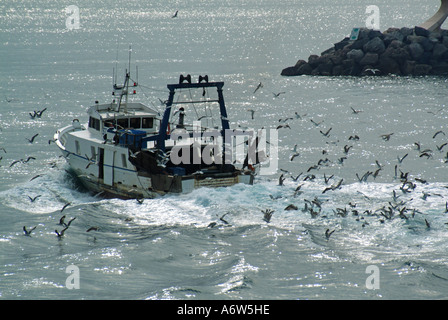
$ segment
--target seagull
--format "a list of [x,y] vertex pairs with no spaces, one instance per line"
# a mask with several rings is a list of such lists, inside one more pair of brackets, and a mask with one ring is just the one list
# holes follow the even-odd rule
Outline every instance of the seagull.
[[327,240],[329,240],[330,236],[334,233],[335,230],[331,231],[328,229],[326,229],[325,234]]
[[268,223],[269,223],[272,216],[272,214],[276,211],[274,211],[270,209],[265,209],[267,210],[262,210],[262,211],[264,215],[263,220],[267,222]]
[[61,212],[68,206],[72,203],[68,203],[64,205],[60,211]]
[[21,160],[16,160],[11,163],[9,167],[11,168],[13,166],[18,163],[23,161],[23,159],[19,159]]
[[350,107],[354,114],[358,114],[359,113],[363,111],[361,110],[356,110],[352,107]]
[[90,228],[85,231],[87,232],[94,231],[98,231],[99,229],[99,227],[94,226],[90,227]]
[[35,135],[30,138],[32,139],[25,138],[31,143],[33,143],[35,138],[40,134],[35,134]]
[[26,163],[30,161],[31,160],[36,160],[36,158],[31,156],[29,156],[26,160],[22,160],[23,163]]
[[331,190],[333,191],[340,188],[342,184],[343,180],[342,178],[336,185],[333,185],[324,189],[322,193],[322,194],[326,192]]
[[307,115],[307,114],[302,115],[302,116],[297,113],[299,112],[295,112],[296,119],[301,119]]
[[59,225],[63,225],[66,223],[64,221],[66,217],[64,214],[60,219],[59,221]]
[[211,117],[209,116],[205,115],[200,117],[197,119],[199,121],[204,118]]
[[227,222],[224,218],[228,213],[229,212],[226,213],[219,218],[220,220],[221,221],[225,223],[225,224],[229,224],[228,221]]
[[365,70],[366,72],[370,72],[374,75],[381,72],[380,71],[379,69],[374,69],[370,68]]
[[47,110],[47,108],[43,108],[45,109],[36,112],[35,110],[35,116],[37,116],[39,118],[42,116],[43,112]]
[[65,232],[68,228],[68,227],[65,228],[59,233],[56,229],[55,232],[57,234],[58,238],[62,238],[63,237]]
[[448,143],[445,143],[440,146],[436,146],[439,151],[442,152],[443,147],[447,145]]
[[348,159],[346,157],[342,157],[338,159],[338,164],[339,162],[342,166],[343,164],[344,160]]
[[387,141],[391,140],[390,139],[393,134],[394,133],[389,133],[391,134],[385,134],[380,136],[383,140]]
[[277,126],[276,130],[277,128],[277,130],[281,128],[287,128],[291,129],[289,125],[287,124],[285,125],[281,125]]
[[29,181],[31,181],[39,177],[44,176],[41,174],[39,174],[35,176],[30,179]]
[[293,204],[289,204],[284,210],[289,211],[294,210],[298,210],[298,207]]
[[263,84],[260,82],[256,88],[253,93],[254,93],[259,90],[259,89],[263,87]]
[[408,156],[408,153],[406,154],[401,158],[400,159],[397,155],[398,162],[401,164],[404,159]]
[[31,202],[33,202],[38,198],[42,196],[40,195],[38,195],[33,198],[29,196],[27,197],[29,198]]
[[442,131],[440,130],[441,131],[437,131],[433,136],[433,139],[439,134],[447,135]]
[[90,165],[95,164],[96,164],[96,160],[94,160],[95,155],[94,157],[93,155],[90,159],[87,155],[86,153],[85,155],[88,161],[88,163],[86,167],[86,169],[89,168]]
[[295,157],[299,156],[300,154],[301,153],[296,153],[292,155],[290,159],[290,161],[293,161]]
[[332,129],[331,127],[326,133],[325,131],[325,133],[320,130],[320,133],[326,137],[328,137],[330,132]]
[[346,145],[344,147],[344,153],[347,154],[348,154],[349,150],[354,146],[350,146]]
[[176,18],[178,14],[178,10],[177,10],[172,17],[172,18]]
[[23,230],[25,235],[28,236],[30,236],[32,231],[36,228],[36,226],[31,228],[32,229],[28,230],[27,231],[26,226],[23,226]]
[[76,217],[72,219],[67,223],[63,222],[62,221],[62,225],[68,228],[72,222],[76,219]]
[[279,97],[279,95],[284,94],[287,92],[283,92],[275,93],[273,92],[274,97]]
[[281,174],[280,178],[279,176],[279,186],[283,186],[283,183],[286,178],[284,178],[284,174]]

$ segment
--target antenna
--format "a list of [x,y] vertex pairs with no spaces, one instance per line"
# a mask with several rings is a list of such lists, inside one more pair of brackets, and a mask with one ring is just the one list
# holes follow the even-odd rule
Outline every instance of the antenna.
[[131,67],[130,69],[131,59],[131,54],[132,52],[131,45],[129,45],[129,57],[128,66],[129,74],[131,69]]

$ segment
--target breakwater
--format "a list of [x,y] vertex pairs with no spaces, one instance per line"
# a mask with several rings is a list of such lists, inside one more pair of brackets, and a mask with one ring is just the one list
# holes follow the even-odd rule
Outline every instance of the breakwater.
[[295,65],[282,70],[281,75],[286,76],[312,75],[321,76],[346,76],[387,75],[391,74],[407,76],[438,75],[448,75],[448,30],[431,31],[417,26],[413,28],[404,27],[400,28],[390,28],[383,32],[365,28],[360,28],[356,40],[346,37],[342,40],[334,44],[334,46],[322,52],[320,56],[314,54],[309,56],[308,60],[298,60]]

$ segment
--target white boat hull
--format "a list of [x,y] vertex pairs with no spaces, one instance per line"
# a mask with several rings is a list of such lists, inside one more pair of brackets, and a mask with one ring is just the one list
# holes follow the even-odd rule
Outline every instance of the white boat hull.
[[100,140],[90,136],[88,131],[75,120],[72,125],[57,131],[54,137],[56,144],[67,161],[72,172],[86,188],[95,193],[100,193],[104,196],[123,198],[151,198],[169,193],[187,193],[201,187],[227,187],[238,183],[253,184],[254,177],[251,171],[239,171],[230,173],[185,175],[170,175],[164,174],[152,175],[139,171],[129,160],[129,148],[111,144],[105,144]]

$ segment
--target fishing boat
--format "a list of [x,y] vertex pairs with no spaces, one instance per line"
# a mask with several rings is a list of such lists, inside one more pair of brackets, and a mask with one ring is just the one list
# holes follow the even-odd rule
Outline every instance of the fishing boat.
[[126,69],[124,84],[113,84],[113,99],[111,103],[101,104],[97,101],[87,110],[88,120],[84,125],[77,119],[73,119],[70,125],[60,129],[54,134],[54,140],[68,163],[70,170],[88,190],[111,197],[126,198],[151,198],[169,193],[187,193],[201,187],[227,187],[238,183],[253,184],[255,172],[246,155],[242,165],[238,168],[226,148],[235,136],[235,131],[230,129],[228,117],[223,95],[224,82],[209,82],[208,76],[200,76],[196,83],[192,82],[191,76],[180,75],[178,83],[167,85],[169,95],[166,101],[159,99],[164,108],[163,115],[158,111],[139,102],[131,102],[128,97],[135,94],[139,83],[131,79],[130,74]]

